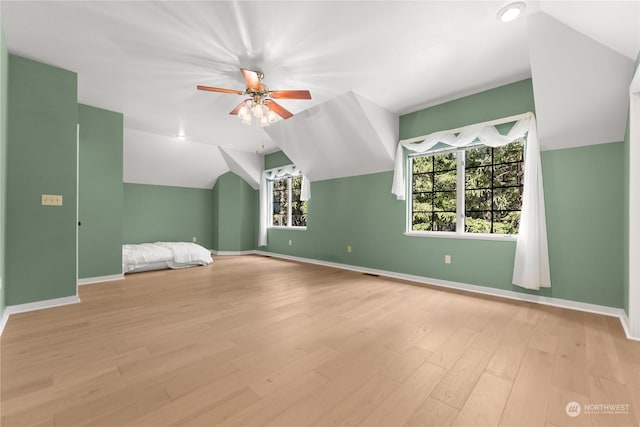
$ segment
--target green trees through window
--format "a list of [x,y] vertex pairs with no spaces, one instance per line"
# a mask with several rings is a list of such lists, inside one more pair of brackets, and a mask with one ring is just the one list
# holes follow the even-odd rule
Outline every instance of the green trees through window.
[[286,177],[271,181],[272,219],[272,226],[295,227],[306,227],[307,219],[307,206],[306,202],[300,200],[302,184],[302,176],[295,177]]
[[412,180],[413,204],[412,208],[413,230],[432,231],[456,231],[456,224],[457,151],[421,157],[413,158],[413,175]]
[[412,176],[411,231],[444,231],[455,232],[461,229],[469,233],[517,234],[520,220],[524,171],[524,142],[516,142],[500,147],[477,146],[461,150],[449,151],[412,158]]
[[274,226],[287,226],[288,216],[288,178],[281,179],[272,181],[272,198],[273,202],[272,207],[273,207],[272,224]]

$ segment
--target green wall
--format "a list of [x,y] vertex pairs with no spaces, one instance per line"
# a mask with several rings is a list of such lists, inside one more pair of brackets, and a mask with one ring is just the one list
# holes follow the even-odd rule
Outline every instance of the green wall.
[[219,197],[220,191],[216,181],[211,191],[212,199],[212,244],[211,249],[215,250],[219,250],[219,235],[218,231],[219,227],[219,217],[218,213],[219,209]]
[[281,151],[277,151],[277,152],[266,155],[264,159],[265,164],[264,166],[265,170],[266,170],[292,164],[294,163],[287,157],[285,153]]
[[239,176],[231,172],[227,172],[218,178],[213,190],[214,202],[214,213],[212,217],[214,225],[214,249],[218,251],[243,251],[255,249],[257,242],[258,193]]
[[624,277],[623,244],[625,237],[623,224],[624,210],[624,144],[620,142],[569,149],[542,152],[544,183],[552,283],[552,295],[561,298],[617,307],[623,307],[623,289]]
[[[77,161],[77,77],[75,73],[9,54],[8,127],[8,158],[6,208],[7,234],[6,247],[11,248],[6,254],[6,304],[11,305],[76,295]],[[63,206],[41,206],[41,194],[57,194],[63,196]]]
[[0,319],[5,306],[5,286],[6,282],[5,265],[6,231],[6,184],[7,162],[7,104],[8,82],[8,62],[9,58],[4,35],[0,26]]
[[81,224],[78,230],[78,278],[88,278],[122,274],[122,253],[123,169],[123,114],[84,105],[78,105],[79,133],[79,220]]
[[160,241],[178,241],[191,242],[193,237],[197,238],[197,243],[210,250],[212,243],[212,197],[212,190],[177,187],[124,183],[124,196],[122,238],[122,243],[140,243]]
[[399,131],[400,139],[406,139],[438,131],[445,130],[496,119],[527,112],[535,112],[532,82],[531,78],[525,80],[448,102],[437,106],[400,116],[400,126]]
[[[622,307],[622,288],[623,146],[620,142],[595,146],[546,152],[542,154],[552,282],[552,288],[535,292],[516,287],[511,283],[516,242],[504,241],[410,237],[405,237],[405,202],[397,201],[391,193],[392,172],[312,182],[307,231],[270,229],[266,251],[427,277],[616,307]],[[400,136],[405,138],[534,110],[531,80],[526,80],[403,116],[400,120]],[[271,154],[265,157],[265,168],[275,162]],[[444,255],[452,255],[452,265],[444,265]],[[352,254],[347,254],[346,245],[352,245]],[[604,217],[612,219],[602,226]]]

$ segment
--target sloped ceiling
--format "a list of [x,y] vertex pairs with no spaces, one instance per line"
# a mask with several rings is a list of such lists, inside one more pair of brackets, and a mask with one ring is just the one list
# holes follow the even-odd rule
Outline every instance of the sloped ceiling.
[[233,149],[226,147],[220,147],[220,151],[230,171],[241,177],[254,189],[258,189],[261,177],[262,170],[264,169],[264,155],[257,153],[252,153]]
[[[503,1],[355,1],[333,2],[303,1],[164,1],[160,2],[2,1],[0,7],[2,26],[10,52],[78,72],[78,102],[124,113],[126,179],[163,184],[205,187],[213,181],[212,174],[251,167],[237,153],[267,153],[282,148],[263,129],[244,126],[227,113],[241,100],[233,95],[195,91],[196,84],[243,89],[240,66],[265,72],[265,82],[273,89],[310,89],[314,98],[309,101],[282,101],[283,106],[296,114],[352,91],[387,112],[401,114],[532,76],[527,19],[520,18],[505,25],[494,18]],[[527,16],[540,11],[626,57],[634,60],[640,47],[639,29],[640,1],[527,1]],[[202,157],[202,144],[214,147],[216,167],[195,173],[192,162],[189,170],[165,167],[175,162],[168,156]],[[141,157],[140,146],[152,149],[154,145],[143,134],[161,136],[161,148]],[[180,153],[165,148],[182,131],[187,136]],[[384,149],[377,143],[373,163],[382,162]],[[228,148],[226,162],[217,147]],[[373,126],[382,140],[387,140],[384,131]],[[550,48],[562,41],[546,39]],[[343,176],[345,172],[336,166],[335,173]],[[537,111],[544,115],[544,104]]]
[[208,144],[180,140],[175,137],[169,137],[125,128],[124,138],[126,142],[124,146],[123,182],[198,188],[212,188],[218,176],[230,171],[218,147]]
[[640,38],[640,2],[636,1],[544,1],[538,2],[541,11],[574,30],[631,59],[635,59],[638,53]]
[[374,173],[393,169],[393,154],[397,136],[397,116],[386,111],[352,92],[349,92],[302,112],[287,120],[276,123],[265,130],[282,150],[303,172],[312,181]]
[[529,39],[532,75],[541,149],[554,149],[621,141],[624,137],[628,103],[628,91],[633,71],[634,61],[558,21],[543,12],[529,16]]

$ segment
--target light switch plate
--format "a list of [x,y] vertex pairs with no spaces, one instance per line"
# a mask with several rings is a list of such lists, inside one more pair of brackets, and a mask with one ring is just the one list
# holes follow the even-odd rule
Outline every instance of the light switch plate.
[[44,206],[62,206],[63,202],[62,195],[51,195],[43,194],[41,200],[41,204]]

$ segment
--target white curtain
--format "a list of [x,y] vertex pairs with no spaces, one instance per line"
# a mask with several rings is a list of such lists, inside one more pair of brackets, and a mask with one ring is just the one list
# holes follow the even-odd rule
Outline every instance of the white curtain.
[[405,178],[405,160],[403,148],[414,153],[426,153],[439,146],[445,145],[450,147],[459,148],[471,145],[481,144],[493,147],[500,146],[523,139],[529,130],[533,114],[528,112],[522,119],[518,120],[507,135],[502,135],[494,126],[482,124],[471,125],[457,130],[436,132],[426,136],[421,142],[400,141],[396,152],[392,191],[396,196],[398,200],[405,200],[406,187]]
[[542,169],[537,131],[536,120],[532,116],[525,149],[524,183],[521,216],[517,240],[513,276],[512,282],[517,285],[529,289],[537,289],[551,286],[544,198]]
[[267,230],[269,226],[270,215],[268,211],[269,207],[268,192],[268,186],[270,181],[278,178],[302,176],[301,193],[301,201],[307,201],[311,199],[310,182],[295,165],[288,165],[282,167],[263,171],[261,178],[259,200],[259,246],[267,246]]
[[542,287],[550,287],[550,276],[542,174],[535,116],[531,112],[520,116],[507,135],[502,135],[493,125],[515,121],[509,119],[472,125],[460,129],[438,132],[422,137],[418,140],[400,141],[397,148],[392,189],[398,200],[405,200],[406,192],[404,150],[415,153],[427,153],[436,149],[442,145],[457,148],[480,144],[493,147],[501,146],[524,139],[526,134],[523,197],[520,223],[517,240],[513,277],[513,284],[529,289],[538,289]]

